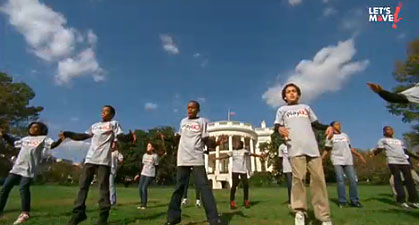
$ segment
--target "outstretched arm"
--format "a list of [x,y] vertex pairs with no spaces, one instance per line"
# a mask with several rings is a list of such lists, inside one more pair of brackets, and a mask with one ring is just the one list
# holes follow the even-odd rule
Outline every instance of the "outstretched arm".
[[360,159],[363,164],[367,164],[367,163],[365,159],[362,154],[361,154],[353,148],[351,148],[351,152]]
[[417,154],[407,150],[408,149],[404,149],[405,153],[406,154],[410,157],[415,159],[418,160],[419,160],[419,156]]
[[379,84],[371,83],[367,83],[367,84],[371,90],[378,94],[380,97],[389,102],[394,103],[409,103],[408,99],[402,94],[393,93],[383,89]]
[[330,147],[326,147],[322,154],[322,160],[325,160],[327,157],[329,153],[329,151],[332,149]]
[[324,124],[321,123],[317,120],[311,123],[311,124],[314,129],[320,130],[324,130],[327,137],[329,139],[333,137],[333,128],[331,126]]
[[217,141],[216,142],[214,138],[210,138],[208,135],[206,138],[205,136],[202,140],[208,148],[212,148],[212,149],[217,147],[217,146],[222,144],[223,143],[227,140],[227,137],[225,136],[220,136],[219,140]]
[[94,135],[90,134],[82,133],[77,133],[69,131],[64,131],[63,133],[62,131],[62,136],[63,134],[64,138],[69,138],[75,141],[82,141],[90,138]]
[[370,158],[371,156],[371,158],[382,152],[384,149],[382,148],[377,148],[373,150],[372,150],[369,155]]

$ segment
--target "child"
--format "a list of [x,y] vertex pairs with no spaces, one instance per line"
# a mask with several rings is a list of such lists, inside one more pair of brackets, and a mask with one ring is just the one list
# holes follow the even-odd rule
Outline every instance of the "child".
[[282,158],[282,171],[283,173],[286,177],[287,181],[288,197],[288,203],[290,208],[291,199],[292,179],[292,169],[288,152],[288,148],[286,144],[281,144],[279,147],[278,152],[279,150],[279,157]]
[[327,130],[329,137],[332,130],[327,125],[323,125],[319,123],[316,116],[310,107],[306,105],[298,103],[301,93],[300,88],[296,85],[291,83],[284,86],[282,93],[282,97],[287,104],[279,108],[276,115],[275,126],[279,132],[287,141],[289,157],[291,158],[292,174],[292,183],[291,206],[294,211],[296,211],[295,222],[296,225],[303,225],[305,222],[305,218],[307,210],[306,196],[306,192],[304,183],[306,174],[308,169],[311,175],[310,183],[310,187],[315,216],[318,220],[322,221],[322,225],[331,225],[330,211],[325,179],[320,155],[317,142],[313,131],[313,127],[318,129]]
[[46,125],[40,122],[32,122],[28,127],[28,136],[16,141],[12,137],[5,133],[0,128],[0,134],[7,142],[20,150],[15,162],[4,183],[0,193],[0,218],[2,215],[10,192],[15,184],[20,184],[21,202],[21,213],[18,218],[13,224],[20,224],[26,221],[30,218],[29,212],[30,212],[31,197],[30,190],[30,183],[37,174],[40,160],[41,160],[44,149],[52,149],[57,147],[62,142],[62,138],[55,142],[46,136],[48,133],[48,129]]
[[218,160],[227,158],[232,157],[232,179],[233,183],[230,192],[230,209],[236,209],[235,197],[235,193],[240,181],[242,181],[243,185],[244,199],[244,204],[245,208],[249,208],[250,206],[249,196],[248,173],[246,162],[247,157],[251,156],[258,157],[263,157],[260,155],[255,154],[248,151],[248,150],[244,149],[244,145],[242,141],[235,140],[234,142],[233,151],[229,152],[227,156],[221,157],[215,159]]
[[[405,147],[402,141],[393,137],[394,133],[393,127],[388,126],[384,126],[383,131],[384,137],[379,140],[377,145],[377,149],[372,151],[371,158],[384,150],[387,158],[387,163],[391,173],[394,177],[395,188],[397,195],[397,201],[402,208],[407,208],[411,207],[415,208],[419,208],[418,196],[414,182],[410,171],[411,169],[406,153],[411,154]],[[406,197],[402,182],[400,173],[402,173],[405,179],[405,184],[408,192],[409,198],[408,198],[410,205],[406,203]]]
[[[147,143],[147,152],[143,156],[142,161],[143,167],[141,173],[138,187],[141,200],[141,206],[137,208],[143,210],[147,208],[148,195],[148,186],[153,180],[156,175],[156,171],[159,161],[159,157],[163,156],[166,152],[164,138],[163,134],[159,134],[162,142],[161,151],[157,146],[150,142]],[[134,179],[134,180],[138,180],[138,175]]]
[[349,138],[347,134],[341,132],[341,124],[339,121],[335,121],[330,124],[334,130],[334,136],[330,139],[326,139],[325,150],[323,153],[322,158],[325,159],[330,151],[331,153],[331,159],[335,169],[337,185],[338,199],[338,204],[339,208],[343,208],[347,203],[345,190],[345,186],[344,175],[349,179],[350,201],[350,206],[359,208],[363,207],[359,201],[359,193],[358,193],[356,173],[353,166],[353,158],[351,153],[355,154],[365,165],[366,163],[364,157],[353,148],[351,147],[351,143]]
[[203,204],[210,225],[221,224],[221,220],[218,215],[215,199],[210,186],[205,169],[204,162],[204,144],[209,148],[214,148],[225,140],[225,137],[220,138],[220,140],[216,142],[214,140],[210,139],[207,130],[207,120],[198,116],[201,107],[197,101],[190,101],[188,104],[188,116],[181,121],[179,130],[180,138],[177,155],[177,167],[176,186],[169,205],[166,225],[170,225],[180,223],[181,219],[181,201],[187,179],[191,172],[191,167],[194,176],[194,180],[198,190],[200,190]]
[[113,142],[111,158],[111,171],[109,179],[110,196],[110,200],[111,206],[117,205],[116,204],[116,200],[117,202],[116,196],[116,192],[115,181],[116,175],[119,165],[119,163],[122,163],[124,159],[123,155],[118,151],[117,144],[118,146],[117,142]]
[[110,207],[109,178],[111,170],[111,145],[116,138],[119,141],[135,141],[136,138],[134,133],[130,132],[129,134],[124,135],[118,121],[112,120],[115,115],[115,109],[109,105],[105,105],[102,110],[101,115],[102,121],[94,124],[84,133],[64,132],[60,135],[63,137],[78,141],[86,140],[91,138],[91,144],[86,156],[85,162],[79,182],[79,191],[75,203],[72,216],[69,222],[69,225],[76,225],[85,220],[87,217],[85,213],[86,209],[85,203],[90,185],[97,170],[97,179],[100,191],[100,201],[99,199],[100,216],[97,224],[100,225],[107,224]]

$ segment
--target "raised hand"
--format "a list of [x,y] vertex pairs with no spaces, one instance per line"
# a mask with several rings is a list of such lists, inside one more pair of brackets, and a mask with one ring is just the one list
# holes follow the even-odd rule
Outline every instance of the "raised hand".
[[383,89],[379,84],[371,83],[367,83],[367,84],[371,90],[375,92],[376,93],[378,93],[382,91]]
[[64,141],[66,138],[63,132],[61,131],[59,134],[59,139],[62,141]]
[[134,144],[136,142],[137,138],[135,132],[132,132],[130,129],[129,131],[131,135],[132,135],[133,139],[132,143]]
[[228,136],[224,135],[220,135],[222,136],[219,136],[219,138],[217,142],[217,146],[218,145],[224,144],[223,143],[228,141]]
[[327,139],[331,139],[333,137],[334,131],[333,127],[330,126],[326,129],[325,134],[327,138]]

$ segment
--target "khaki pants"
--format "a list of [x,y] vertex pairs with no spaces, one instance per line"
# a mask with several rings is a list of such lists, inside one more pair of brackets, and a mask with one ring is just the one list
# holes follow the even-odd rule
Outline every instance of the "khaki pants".
[[302,211],[305,213],[307,212],[307,208],[306,194],[305,183],[307,168],[311,175],[310,184],[311,202],[314,209],[315,217],[319,220],[323,222],[331,220],[330,215],[330,210],[326,185],[322,163],[321,157],[311,157],[303,155],[301,156],[291,157],[292,173],[293,177],[292,178],[291,206],[294,211]]

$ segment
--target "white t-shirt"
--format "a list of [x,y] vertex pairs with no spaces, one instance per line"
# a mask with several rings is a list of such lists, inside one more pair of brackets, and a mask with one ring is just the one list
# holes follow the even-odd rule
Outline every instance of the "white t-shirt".
[[409,102],[415,103],[419,104],[419,83],[416,84],[416,85],[400,93],[404,95],[405,95]]
[[282,157],[282,163],[283,173],[290,173],[292,172],[292,168],[290,162],[290,158],[289,158],[287,146],[285,144],[281,144],[278,149],[279,157]]
[[345,133],[342,133],[338,134],[334,134],[332,138],[333,139],[326,139],[326,143],[325,146],[328,147],[332,148],[331,153],[331,158],[333,165],[353,165],[353,158],[350,145],[351,145],[349,137]]
[[298,156],[305,155],[312,157],[319,157],[320,155],[317,142],[312,128],[311,123],[316,121],[317,117],[309,106],[304,104],[298,104],[296,105],[287,105],[280,107],[277,111],[276,118],[274,123],[283,126],[289,130],[289,141],[287,142],[288,148],[289,157],[294,157]]
[[398,164],[409,165],[409,163],[408,159],[405,154],[404,149],[405,148],[403,143],[401,140],[394,138],[383,137],[378,141],[377,146],[378,149],[384,149],[386,154],[388,164]]
[[159,160],[159,158],[157,154],[153,153],[154,154],[149,154],[145,153],[143,156],[142,160],[143,166],[141,174],[142,175],[150,177],[155,177],[156,173],[156,166],[158,166]]
[[239,150],[234,150],[229,152],[228,154],[231,158],[232,156],[232,172],[235,173],[246,173],[248,172],[247,167],[246,160],[249,155],[249,151],[245,149],[241,149]]
[[111,157],[111,151],[112,153],[111,147],[112,143],[116,138],[116,136],[123,133],[123,132],[118,121],[113,120],[111,121],[103,122],[99,122],[92,125],[86,132],[88,134],[93,135],[91,139],[91,144],[87,153],[85,163],[90,163],[90,164],[111,166],[112,162]]
[[37,175],[39,164],[43,154],[44,149],[50,149],[53,142],[54,141],[46,136],[27,136],[19,140],[14,143],[15,148],[21,148],[15,162],[10,172],[10,173],[18,175],[25,177],[33,178]]
[[177,157],[177,166],[204,166],[204,149],[205,145],[202,139],[209,136],[207,129],[207,120],[203,118],[199,118],[193,119],[185,118],[181,120],[179,132],[181,136],[178,148]]
[[124,158],[122,154],[117,150],[113,151],[112,150],[111,157],[111,174],[116,175],[117,170],[119,165],[119,162],[123,161]]

